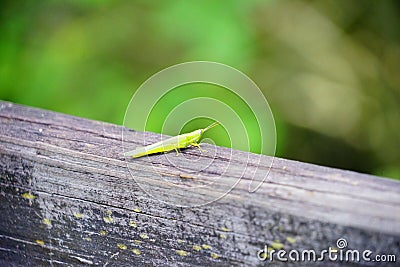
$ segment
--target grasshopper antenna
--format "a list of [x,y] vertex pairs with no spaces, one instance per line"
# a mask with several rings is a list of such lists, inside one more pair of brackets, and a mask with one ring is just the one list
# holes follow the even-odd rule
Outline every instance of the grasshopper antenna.
[[203,132],[204,132],[220,124],[220,123],[216,121],[217,122],[215,122],[208,126],[209,127],[204,128]]

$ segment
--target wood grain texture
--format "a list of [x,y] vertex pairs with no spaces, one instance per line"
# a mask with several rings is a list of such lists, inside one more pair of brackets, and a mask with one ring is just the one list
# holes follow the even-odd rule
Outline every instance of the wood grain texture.
[[[176,158],[186,163],[180,169],[163,154],[134,160],[122,158],[122,133],[124,133],[124,146],[131,147],[160,140],[158,134],[134,132],[119,126],[0,101],[0,209],[2,217],[0,221],[0,266],[265,266],[269,265],[310,266],[310,262],[302,263],[263,262],[257,259],[257,252],[266,245],[291,249],[326,249],[336,246],[337,239],[346,238],[349,248],[363,250],[368,249],[378,254],[392,254],[400,258],[400,183],[388,179],[304,163],[235,151],[236,158],[230,158],[230,149],[204,145],[205,150],[217,153],[215,158],[196,149],[187,149]],[[253,172],[265,173],[269,173],[268,178],[255,193],[247,192]],[[174,203],[201,203],[220,196],[224,197],[205,205],[190,207],[182,207],[159,201],[158,199],[169,200]],[[348,266],[375,266],[376,262],[352,262]],[[339,266],[340,262],[321,262],[322,266]],[[183,159],[196,160],[197,164],[189,164]],[[228,162],[229,172],[223,174]],[[199,170],[201,164],[208,166]]]

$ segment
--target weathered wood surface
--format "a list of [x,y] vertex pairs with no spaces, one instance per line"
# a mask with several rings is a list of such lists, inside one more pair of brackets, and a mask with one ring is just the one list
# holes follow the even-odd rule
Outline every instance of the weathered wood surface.
[[[336,246],[336,239],[346,238],[349,248],[362,250],[369,249],[375,253],[396,255],[399,263],[400,239],[400,182],[357,173],[275,158],[267,181],[254,193],[249,193],[246,175],[226,196],[210,204],[191,208],[179,207],[161,202],[145,193],[134,180],[147,181],[156,192],[165,193],[162,182],[154,178],[158,169],[149,168],[147,159],[138,159],[133,166],[122,157],[121,139],[122,127],[105,123],[22,106],[6,102],[0,102],[0,240],[0,266],[259,266],[288,264],[275,261],[271,263],[257,260],[257,252],[267,244],[289,249],[325,249]],[[196,179],[188,179],[189,174],[175,168],[160,154],[149,158],[164,171],[156,174],[190,185],[214,178],[215,171],[207,173],[207,169],[197,173]],[[214,161],[221,165],[230,150],[218,147],[219,156]],[[133,136],[132,145],[139,144],[144,134],[126,131]],[[203,158],[195,148],[184,151],[185,156]],[[202,192],[205,196],[219,192],[220,181],[213,190]],[[158,135],[149,133],[148,142],[158,140]],[[325,262],[322,266],[340,266],[340,262]],[[242,153],[251,160],[257,161],[257,155]],[[345,265],[375,265],[378,263],[353,263]],[[262,162],[271,163],[272,158],[263,156]],[[311,262],[297,263],[291,265],[311,266]],[[226,179],[238,179],[239,171]],[[258,169],[267,172],[268,168],[261,164]],[[134,170],[134,179],[126,166]],[[179,198],[180,192],[173,196]]]

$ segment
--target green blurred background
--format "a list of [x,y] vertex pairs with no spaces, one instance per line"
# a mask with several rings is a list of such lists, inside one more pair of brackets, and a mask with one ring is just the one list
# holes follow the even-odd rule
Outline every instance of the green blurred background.
[[263,1],[259,0],[221,1],[170,1],[47,0],[43,1],[3,1],[0,13],[0,99],[122,125],[125,109],[135,89],[150,76],[166,67],[186,61],[205,60],[225,63],[244,72],[258,84],[269,102],[277,123],[277,156],[400,179],[400,1],[356,1],[338,0],[316,1]]

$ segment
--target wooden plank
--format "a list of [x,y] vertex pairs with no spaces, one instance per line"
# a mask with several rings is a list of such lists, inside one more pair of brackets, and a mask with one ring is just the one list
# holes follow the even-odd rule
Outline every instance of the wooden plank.
[[[266,245],[300,250],[311,249],[318,251],[336,246],[338,238],[346,238],[349,248],[363,250],[368,249],[378,254],[400,255],[400,182],[363,174],[264,156],[235,151],[235,158],[230,158],[231,150],[217,147],[215,158],[194,149],[187,149],[170,162],[163,154],[129,161],[122,157],[122,131],[125,136],[124,145],[133,147],[143,143],[144,138],[150,143],[161,139],[158,134],[134,132],[119,126],[0,101],[0,209],[3,218],[0,222],[0,265],[25,266],[159,266],[163,265],[186,266],[264,266],[268,263],[259,260],[256,253]],[[253,173],[267,174],[269,170],[268,180],[255,192],[251,193],[247,190]],[[201,203],[221,196],[232,185],[236,186],[221,198],[208,204],[189,208],[169,204]],[[196,160],[196,164],[186,164],[178,169],[175,160],[186,162],[183,158]],[[347,265],[373,265],[377,263],[353,262]],[[339,266],[340,262],[325,262],[323,266]],[[295,262],[294,266],[309,266],[310,262],[303,263]],[[213,147],[205,145],[206,151],[213,151]],[[210,183],[209,187],[192,189]],[[230,171],[224,173],[228,162]],[[204,164],[210,165],[199,171]],[[285,264],[275,260],[276,265]]]

